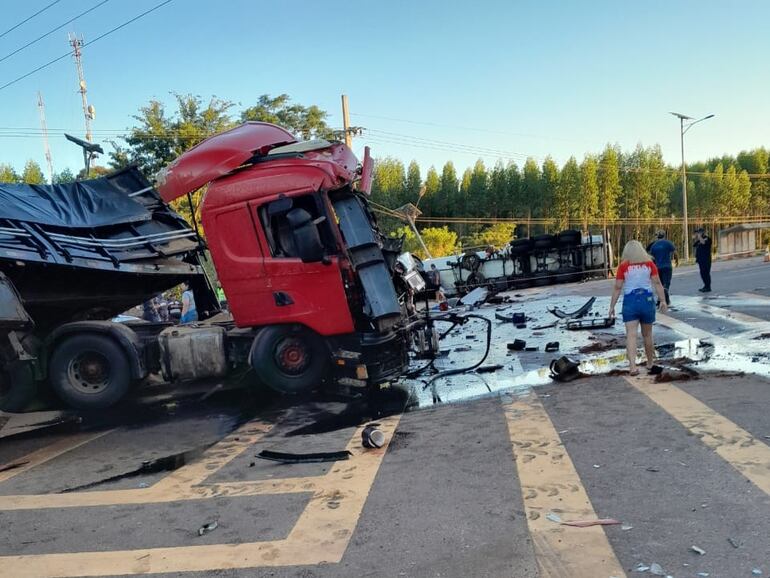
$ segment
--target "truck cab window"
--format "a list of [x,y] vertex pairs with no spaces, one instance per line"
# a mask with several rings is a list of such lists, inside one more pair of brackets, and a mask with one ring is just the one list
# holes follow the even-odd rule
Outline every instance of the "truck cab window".
[[[303,195],[296,197],[284,197],[259,208],[259,214],[270,249],[272,256],[278,258],[299,258],[294,242],[291,225],[287,216],[291,209],[302,209],[308,213],[313,221],[325,215],[320,199],[313,195]],[[318,224],[319,233],[324,246],[328,253],[334,253],[334,241],[326,219]]]

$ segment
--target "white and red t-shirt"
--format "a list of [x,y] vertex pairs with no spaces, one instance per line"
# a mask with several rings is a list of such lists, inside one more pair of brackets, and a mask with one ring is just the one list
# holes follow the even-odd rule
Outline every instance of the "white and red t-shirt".
[[651,261],[640,263],[632,264],[627,261],[623,261],[617,269],[616,279],[624,281],[624,294],[628,294],[638,289],[642,289],[651,292],[653,291],[651,278],[658,276],[658,270],[655,264]]

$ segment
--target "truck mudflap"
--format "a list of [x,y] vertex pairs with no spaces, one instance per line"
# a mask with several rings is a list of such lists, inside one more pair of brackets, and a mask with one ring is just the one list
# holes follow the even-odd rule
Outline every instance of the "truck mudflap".
[[385,327],[401,317],[401,309],[392,280],[391,273],[377,239],[376,232],[373,228],[362,202],[357,196],[351,194],[338,197],[332,201],[339,220],[339,225],[345,240],[352,265],[358,275],[365,298],[365,312],[378,326]]

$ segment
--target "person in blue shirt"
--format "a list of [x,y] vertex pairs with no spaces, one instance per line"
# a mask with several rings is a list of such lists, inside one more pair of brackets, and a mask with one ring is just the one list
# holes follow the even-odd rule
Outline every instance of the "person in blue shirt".
[[648,250],[654,260],[659,273],[659,278],[664,288],[666,304],[670,306],[670,296],[669,291],[673,273],[672,258],[678,266],[678,258],[674,244],[666,238],[666,233],[663,229],[656,232],[656,240],[650,245]]

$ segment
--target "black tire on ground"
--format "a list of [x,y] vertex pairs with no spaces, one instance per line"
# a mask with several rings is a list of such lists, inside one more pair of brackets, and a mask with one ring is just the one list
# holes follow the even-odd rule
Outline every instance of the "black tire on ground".
[[547,234],[542,235],[538,235],[533,238],[534,249],[547,249],[555,247],[557,244],[557,239],[555,235]]
[[250,357],[250,363],[259,379],[267,386],[279,392],[287,394],[298,394],[320,387],[329,369],[330,356],[322,338],[314,332],[298,326],[286,325],[267,326],[259,331],[253,342]]
[[16,412],[24,410],[36,397],[38,390],[38,384],[34,378],[34,373],[30,364],[22,362],[13,362],[8,364],[6,368],[0,370],[0,410],[10,412]]
[[558,241],[559,245],[563,247],[569,246],[580,245],[582,237],[580,231],[574,230],[564,230],[558,234]]
[[126,354],[118,343],[108,336],[93,334],[82,334],[67,337],[56,346],[50,359],[49,380],[53,390],[65,403],[78,409],[91,410],[108,408],[122,399],[129,390],[131,383],[130,365]]
[[466,286],[469,292],[470,291],[485,284],[486,280],[483,275],[479,272],[474,272],[469,275],[466,280]]

